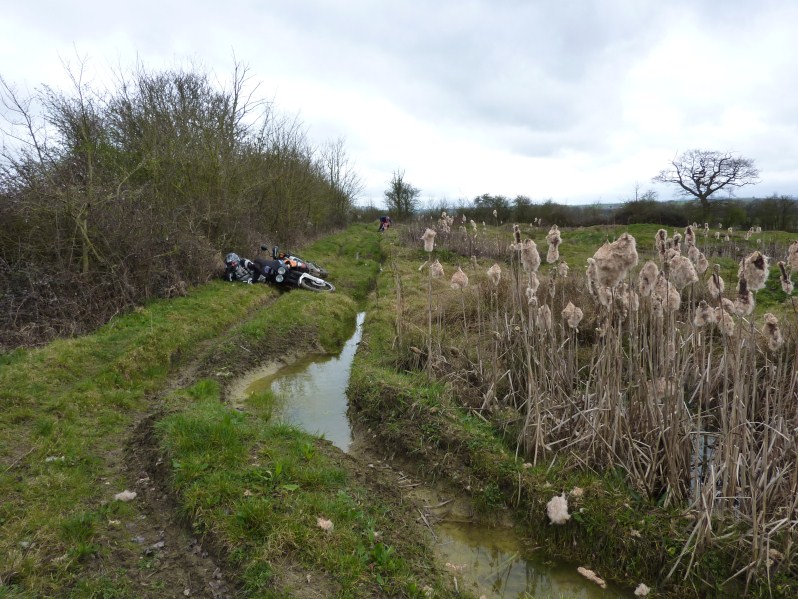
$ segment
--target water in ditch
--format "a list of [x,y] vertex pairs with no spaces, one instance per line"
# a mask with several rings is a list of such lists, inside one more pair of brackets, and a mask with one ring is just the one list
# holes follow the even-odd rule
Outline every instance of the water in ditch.
[[[628,597],[632,594],[616,588],[603,589],[578,574],[575,565],[546,559],[527,547],[512,529],[489,527],[461,521],[453,522],[445,520],[433,526],[437,538],[436,551],[441,561],[458,581],[459,587],[480,596],[505,599],[530,597],[559,599],[563,597],[585,599]],[[295,425],[308,432],[321,435],[344,451],[349,451],[353,441],[353,431],[346,414],[348,405],[346,394],[351,366],[360,339],[365,313],[360,313],[357,317],[353,334],[338,355],[312,355],[303,357],[277,368],[267,366],[260,376],[248,377],[239,393],[244,401],[250,396],[269,390],[276,399],[272,412],[273,419]]]

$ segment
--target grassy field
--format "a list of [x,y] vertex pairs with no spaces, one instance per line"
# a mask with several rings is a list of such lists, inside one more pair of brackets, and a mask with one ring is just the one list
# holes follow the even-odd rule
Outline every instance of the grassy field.
[[[440,230],[433,251],[426,252],[420,239],[426,225],[396,226],[383,235],[362,224],[298,252],[329,269],[336,294],[281,293],[271,288],[216,282],[190,290],[187,297],[155,302],[111,321],[94,335],[0,356],[0,597],[151,597],[227,593],[263,597],[449,597],[457,593],[435,564],[414,512],[408,515],[395,490],[366,467],[312,436],[270,421],[270,394],[255,398],[251,411],[233,410],[226,395],[229,384],[251,367],[289,354],[340,348],[358,311],[369,312],[348,388],[352,413],[376,434],[385,453],[410,457],[419,475],[454,482],[487,519],[510,515],[542,551],[572,559],[630,587],[645,582],[663,596],[715,595],[792,596],[796,592],[795,541],[796,451],[790,440],[796,427],[794,374],[796,340],[793,301],[780,287],[775,261],[785,258],[791,237],[782,233],[698,235],[696,244],[726,281],[726,299],[734,300],[739,260],[759,249],[773,257],[767,282],[756,294],[753,314],[731,316],[737,328],[732,336],[693,323],[701,301],[711,301],[707,272],[680,293],[678,306],[658,316],[650,298],[640,297],[637,311],[629,304],[643,262],[660,260],[654,246],[657,225],[562,230],[558,260],[545,261],[548,229],[524,227],[520,235],[535,239],[542,258],[533,302],[527,292],[533,277],[522,265],[510,227],[482,227],[444,234],[439,223],[427,223]],[[636,237],[639,263],[628,270],[607,307],[588,291],[584,269],[598,248],[628,232]],[[556,495],[567,497],[570,519],[562,525],[551,525],[545,506]],[[783,343],[770,351],[762,336],[766,312],[777,316]],[[583,310],[583,320],[571,329],[561,311],[571,302]],[[469,284],[452,289],[450,278],[460,266]],[[133,502],[115,498],[125,489],[138,492]],[[502,273],[493,283],[486,271],[497,263]],[[438,260],[445,274],[435,278],[429,264]]]

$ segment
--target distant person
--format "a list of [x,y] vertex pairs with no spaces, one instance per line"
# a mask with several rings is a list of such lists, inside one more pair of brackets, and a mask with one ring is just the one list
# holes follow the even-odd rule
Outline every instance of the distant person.
[[383,232],[388,229],[391,225],[392,221],[390,216],[382,216],[381,218],[380,216],[380,221],[379,232]]

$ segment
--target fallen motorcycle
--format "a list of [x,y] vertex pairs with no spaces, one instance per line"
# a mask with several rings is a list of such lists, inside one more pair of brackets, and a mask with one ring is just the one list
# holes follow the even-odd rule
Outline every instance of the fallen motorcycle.
[[295,287],[313,291],[335,291],[334,285],[320,277],[311,274],[305,262],[294,259],[271,259],[257,258],[253,261],[262,272],[255,274],[254,282],[262,282],[275,284],[279,286]]
[[[303,259],[288,252],[281,251],[278,246],[274,246],[271,251],[273,260],[282,260],[288,262],[292,267],[304,272],[306,272],[316,277],[324,279],[329,276],[328,271],[312,262]],[[261,250],[268,251],[269,248],[265,245],[261,245]]]

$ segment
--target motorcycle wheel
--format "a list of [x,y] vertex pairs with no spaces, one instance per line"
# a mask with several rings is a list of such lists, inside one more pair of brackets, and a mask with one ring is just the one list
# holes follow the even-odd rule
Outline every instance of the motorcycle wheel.
[[307,290],[314,291],[335,291],[335,287],[330,283],[326,281],[319,279],[311,279],[307,277],[303,277],[299,283],[299,287]]
[[312,275],[322,279],[325,279],[329,274],[327,270],[314,264],[314,263],[309,262],[307,263],[310,273]]

